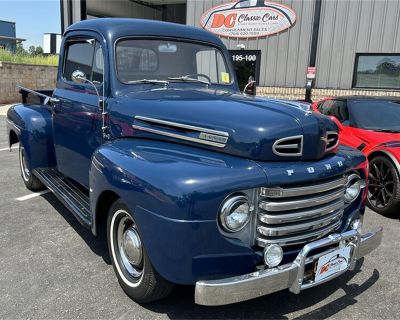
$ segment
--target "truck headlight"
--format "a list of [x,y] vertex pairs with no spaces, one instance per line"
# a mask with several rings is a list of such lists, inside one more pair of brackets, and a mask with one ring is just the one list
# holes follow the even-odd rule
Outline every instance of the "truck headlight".
[[231,232],[237,232],[244,228],[250,219],[250,205],[247,198],[243,195],[234,195],[234,196],[227,198],[222,205],[220,212],[220,222],[224,231]]
[[362,190],[366,187],[366,183],[364,179],[361,178],[358,174],[352,173],[347,178],[345,196],[345,202],[348,204],[352,202],[358,197]]

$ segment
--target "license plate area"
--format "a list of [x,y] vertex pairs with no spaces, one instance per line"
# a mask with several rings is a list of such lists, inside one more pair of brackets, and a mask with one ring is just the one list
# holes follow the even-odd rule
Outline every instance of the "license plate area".
[[314,277],[314,282],[317,283],[322,281],[336,274],[347,270],[350,264],[351,252],[352,251],[350,246],[346,246],[346,247],[338,249],[322,256],[316,261],[316,265]]
[[306,258],[303,282],[300,289],[306,289],[327,281],[336,277],[349,269],[354,247],[347,242],[344,241],[323,250],[319,249],[319,252]]

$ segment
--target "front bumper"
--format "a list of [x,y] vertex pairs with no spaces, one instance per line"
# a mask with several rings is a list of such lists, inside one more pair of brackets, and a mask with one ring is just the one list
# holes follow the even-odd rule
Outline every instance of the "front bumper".
[[[202,305],[222,305],[240,302],[258,297],[289,288],[290,291],[297,294],[302,290],[321,284],[337,277],[347,271],[355,268],[356,261],[362,257],[368,254],[380,245],[382,238],[382,227],[374,231],[361,236],[356,230],[352,230],[339,234],[333,234],[325,238],[306,244],[300,252],[294,262],[274,268],[261,270],[248,274],[223,279],[197,282],[195,292],[195,303]],[[305,280],[305,275],[306,265],[314,262],[321,256],[337,249],[331,247],[336,245],[341,246],[352,246],[352,251],[351,258],[349,263],[347,269],[323,279],[322,281],[316,282],[312,280]],[[313,251],[327,246],[327,250],[314,255],[308,255]]]

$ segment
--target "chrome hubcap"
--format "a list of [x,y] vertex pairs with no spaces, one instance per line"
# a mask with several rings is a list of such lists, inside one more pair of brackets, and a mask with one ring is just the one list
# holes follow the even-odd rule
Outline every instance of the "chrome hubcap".
[[123,236],[122,247],[129,262],[134,265],[139,265],[142,259],[142,247],[141,242],[136,230],[132,228],[130,228],[125,231]]
[[20,151],[20,162],[22,174],[25,181],[28,181],[30,176],[30,170],[29,170],[27,165],[27,161],[25,157],[23,148],[21,146]]
[[128,216],[124,216],[119,222],[117,232],[117,242],[119,253],[121,266],[132,276],[136,278],[140,277],[142,273],[143,250],[141,241],[135,225],[132,219]]

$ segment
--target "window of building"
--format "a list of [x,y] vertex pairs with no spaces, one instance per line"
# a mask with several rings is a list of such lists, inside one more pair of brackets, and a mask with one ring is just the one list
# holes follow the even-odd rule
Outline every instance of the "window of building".
[[355,69],[353,83],[353,87],[358,88],[400,89],[400,54],[357,54],[355,64]]

